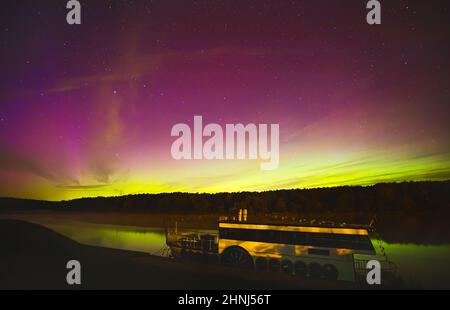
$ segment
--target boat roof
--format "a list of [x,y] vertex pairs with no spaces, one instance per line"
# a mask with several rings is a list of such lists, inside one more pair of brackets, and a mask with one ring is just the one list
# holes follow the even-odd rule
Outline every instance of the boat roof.
[[335,226],[323,226],[303,225],[299,225],[263,223],[241,222],[219,222],[219,228],[244,229],[269,230],[288,231],[314,233],[344,234],[347,235],[368,235],[368,229],[363,227]]
[[239,220],[238,217],[230,216],[223,216],[219,218],[219,223],[235,223],[258,224],[278,225],[283,226],[299,226],[324,227],[328,227],[332,228],[337,227],[362,228],[370,229],[370,225],[368,224],[352,223],[332,221],[328,220],[304,219],[300,218],[301,219],[289,220],[291,219],[281,217],[277,218],[269,217],[265,217],[251,218],[250,220],[246,221]]

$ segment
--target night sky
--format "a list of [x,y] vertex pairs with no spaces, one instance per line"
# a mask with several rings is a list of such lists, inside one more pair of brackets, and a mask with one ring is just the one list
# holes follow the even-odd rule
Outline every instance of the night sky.
[[[82,1],[82,25],[66,24],[66,0],[15,0],[2,3],[0,15],[0,79],[0,196],[58,200],[80,197],[180,191],[195,192],[211,192],[373,184],[383,182],[450,179],[450,60],[450,1],[382,1],[382,25],[369,26],[366,22],[366,0],[252,1],[173,1],[169,0],[139,1]],[[260,171],[260,160],[174,160],[169,151],[175,138],[169,136],[173,125],[180,122],[192,124],[194,115],[202,115],[205,123],[276,123],[280,125],[280,162],[277,170]]]

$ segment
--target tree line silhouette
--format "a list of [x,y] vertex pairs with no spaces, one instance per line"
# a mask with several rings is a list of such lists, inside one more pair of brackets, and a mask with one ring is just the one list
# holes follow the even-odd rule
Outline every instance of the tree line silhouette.
[[210,194],[202,193],[183,193],[179,192],[155,194],[140,194],[109,197],[100,197],[86,198],[55,202],[9,198],[0,198],[0,211],[10,211],[36,209],[47,210],[110,211],[196,214],[215,213],[227,213],[238,208],[245,208],[254,213],[295,213],[299,214],[337,212],[358,212],[375,214],[386,212],[417,212],[424,211],[444,213],[449,214],[450,190],[450,180],[440,182],[419,182],[381,183],[371,186],[347,186],[328,188],[280,190],[259,192],[243,192]]

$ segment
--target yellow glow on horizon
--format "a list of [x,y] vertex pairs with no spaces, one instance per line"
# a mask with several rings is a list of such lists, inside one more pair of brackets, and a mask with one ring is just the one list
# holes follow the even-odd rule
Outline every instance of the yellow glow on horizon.
[[[0,196],[4,196],[59,201],[87,197],[106,197],[136,194],[150,194],[175,192],[208,193],[251,191],[262,191],[284,189],[310,188],[360,185],[367,186],[382,182],[421,181],[441,181],[450,179],[450,155],[445,154],[416,157],[411,157],[385,152],[370,152],[341,154],[338,156],[302,153],[289,149],[281,159],[279,169],[271,171],[260,171],[258,161],[175,161],[162,164],[158,168],[142,165],[131,169],[127,178],[112,177],[110,183],[99,183],[94,179],[85,178],[82,183],[87,185],[67,186],[55,185],[52,181],[29,175],[19,176],[10,184],[23,184],[19,187],[5,184]],[[4,179],[10,179],[5,174]]]

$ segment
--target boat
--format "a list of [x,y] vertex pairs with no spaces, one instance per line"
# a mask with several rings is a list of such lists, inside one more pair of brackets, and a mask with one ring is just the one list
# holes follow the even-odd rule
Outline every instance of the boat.
[[236,216],[219,217],[217,230],[167,230],[166,240],[175,258],[202,257],[215,257],[220,264],[230,267],[263,271],[278,272],[295,276],[365,283],[368,270],[368,261],[377,260],[382,267],[383,272],[395,272],[396,266],[388,260],[384,249],[373,245],[378,240],[374,233],[374,220],[367,224],[351,224],[339,222],[308,220],[291,220],[282,216],[263,216],[249,220],[247,210],[242,208]]

